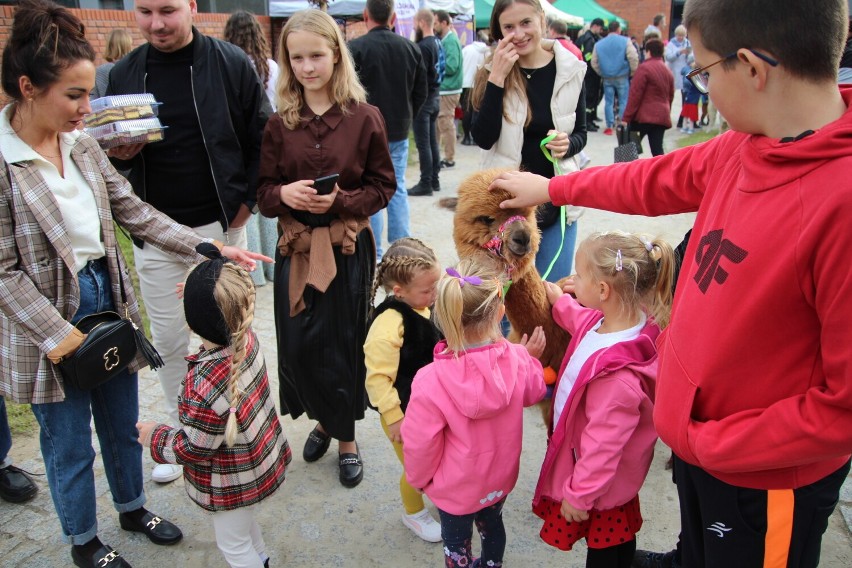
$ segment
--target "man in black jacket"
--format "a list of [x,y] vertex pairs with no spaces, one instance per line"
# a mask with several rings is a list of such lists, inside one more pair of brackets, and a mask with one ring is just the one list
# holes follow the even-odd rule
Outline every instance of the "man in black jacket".
[[[125,170],[136,194],[149,204],[204,236],[246,249],[245,225],[254,208],[262,132],[271,110],[260,81],[245,53],[234,45],[200,34],[191,23],[196,10],[195,0],[135,0],[136,21],[147,42],[127,55],[111,70],[107,95],[152,93],[161,104],[158,115],[166,128],[163,141],[152,144],[116,147],[109,152],[119,169]],[[181,382],[186,373],[189,334],[181,302],[175,295],[175,285],[185,279],[187,266],[155,248],[136,246],[133,251],[142,295],[150,318],[153,341],[166,365],[157,372],[165,394],[165,408],[174,426],[178,424],[177,403]],[[181,476],[180,467],[162,463],[155,468],[151,479],[164,484]]]
[[594,122],[598,120],[597,109],[602,99],[602,83],[600,75],[594,70],[591,64],[595,44],[600,41],[604,23],[601,18],[595,18],[586,32],[578,37],[575,43],[582,53],[587,66],[587,71],[584,80],[587,118],[586,123],[588,131],[594,132],[599,130],[599,126]]
[[[359,77],[367,92],[368,102],[378,107],[386,122],[390,150],[397,182],[397,190],[387,207],[388,223],[388,243],[410,235],[408,195],[405,182],[405,175],[408,158],[408,133],[414,118],[427,97],[426,73],[420,50],[413,42],[394,33],[391,28],[395,19],[394,0],[367,0],[363,14],[368,33],[348,43]],[[380,211],[371,217],[371,223],[377,246],[377,256],[381,259],[384,212]]]

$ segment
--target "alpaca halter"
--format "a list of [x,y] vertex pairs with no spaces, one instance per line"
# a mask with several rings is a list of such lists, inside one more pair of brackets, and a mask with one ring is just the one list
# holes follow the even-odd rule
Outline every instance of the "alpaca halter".
[[512,223],[520,221],[526,221],[526,217],[519,215],[515,215],[505,220],[500,226],[497,233],[487,242],[482,245],[482,247],[504,261],[506,265],[506,269],[507,279],[503,287],[501,297],[505,298],[512,283],[511,276],[514,269],[514,265],[505,260],[501,255],[503,242],[503,238],[506,228]]
[[518,221],[526,221],[526,217],[519,215],[515,215],[505,220],[500,226],[497,233],[488,241],[482,245],[483,248],[499,257],[501,256],[503,242],[503,238],[506,228],[511,224]]

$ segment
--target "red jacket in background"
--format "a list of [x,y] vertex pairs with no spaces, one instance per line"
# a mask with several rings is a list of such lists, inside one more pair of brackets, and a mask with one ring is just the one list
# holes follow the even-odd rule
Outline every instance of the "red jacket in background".
[[660,125],[671,129],[671,106],[674,96],[674,79],[671,72],[661,58],[650,58],[641,63],[631,80],[628,101],[623,120],[627,123],[633,122],[647,124]]

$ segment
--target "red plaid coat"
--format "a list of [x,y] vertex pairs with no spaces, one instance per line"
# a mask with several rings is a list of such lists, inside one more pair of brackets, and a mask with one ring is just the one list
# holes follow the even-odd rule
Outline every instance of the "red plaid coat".
[[[0,395],[20,403],[50,403],[64,400],[63,380],[57,368],[45,356],[71,335],[73,327],[69,322],[79,307],[79,290],[72,248],[56,199],[31,160],[9,163],[0,154]],[[126,264],[117,249],[114,222],[120,224],[134,236],[185,259],[188,265],[205,260],[193,250],[203,239],[190,229],[175,222],[138,198],[125,178],[116,171],[96,142],[86,134],[80,133],[70,154],[94,194],[98,212],[115,306],[121,306],[120,280],[123,280],[131,318],[141,327],[137,303]],[[129,369],[135,371],[145,364],[141,354]]]
[[230,408],[230,390],[228,386],[232,353],[229,347],[218,348],[187,357],[189,365],[178,407],[181,430],[158,424],[152,433],[151,457],[159,463],[175,463],[183,465],[185,485],[189,497],[204,509],[212,511],[229,510],[254,504],[273,494],[284,481],[286,465],[291,461],[291,452],[271,398],[265,363],[254,332],[250,332],[247,360],[248,367],[238,380],[244,395],[237,408],[238,434],[234,445],[229,448],[224,444],[225,430]]

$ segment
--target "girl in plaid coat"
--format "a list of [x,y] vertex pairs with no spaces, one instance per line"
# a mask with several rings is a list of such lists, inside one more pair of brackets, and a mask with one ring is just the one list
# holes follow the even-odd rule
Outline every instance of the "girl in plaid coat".
[[187,357],[189,367],[178,406],[181,429],[145,421],[138,425],[142,446],[150,446],[152,458],[159,463],[175,463],[183,465],[185,484],[189,497],[205,510],[211,510],[217,545],[231,566],[258,568],[269,565],[264,542],[255,517],[255,505],[274,493],[285,480],[285,469],[291,458],[290,448],[284,435],[270,394],[265,363],[256,336],[250,327],[254,315],[255,289],[249,273],[220,255],[215,246],[198,245],[198,252],[211,258],[191,271],[183,289],[186,320],[190,329],[202,338],[202,347],[197,354]]

